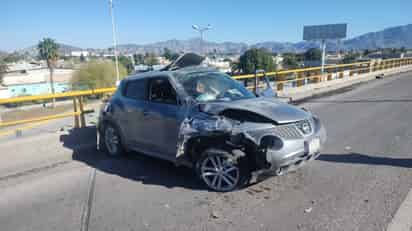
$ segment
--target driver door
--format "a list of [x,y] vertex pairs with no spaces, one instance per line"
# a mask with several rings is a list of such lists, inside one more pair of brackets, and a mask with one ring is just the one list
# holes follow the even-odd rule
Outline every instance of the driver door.
[[153,155],[173,161],[175,158],[178,138],[178,134],[180,127],[180,118],[181,108],[178,104],[176,91],[167,77],[156,77],[149,79],[148,87],[149,99],[145,110],[143,113],[144,119],[143,128],[146,146]]

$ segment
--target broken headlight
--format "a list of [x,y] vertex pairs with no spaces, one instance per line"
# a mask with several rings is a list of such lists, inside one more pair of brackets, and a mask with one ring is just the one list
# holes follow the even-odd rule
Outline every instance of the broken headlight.
[[231,131],[232,129],[232,123],[226,119],[217,117],[217,118],[197,119],[196,117],[192,122],[192,128],[193,128],[199,131],[205,131],[209,132],[218,131]]
[[302,120],[304,121],[300,121],[296,123],[296,125],[301,132],[305,135],[307,135],[311,133],[312,132],[312,128],[311,124],[309,120]]
[[278,137],[270,135],[262,137],[262,138],[260,142],[260,147],[265,149],[280,150],[283,146],[283,141]]

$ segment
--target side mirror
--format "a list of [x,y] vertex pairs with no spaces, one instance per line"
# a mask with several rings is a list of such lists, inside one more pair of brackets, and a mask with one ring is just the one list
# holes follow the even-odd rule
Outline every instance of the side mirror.
[[264,97],[278,97],[277,93],[272,87],[270,81],[267,76],[265,71],[263,70],[257,70],[255,76],[255,89],[257,89],[258,84],[259,86],[258,81],[257,74],[262,73],[263,73],[263,79],[266,85],[266,87],[265,89],[260,91],[258,90],[256,90],[256,94],[259,96]]

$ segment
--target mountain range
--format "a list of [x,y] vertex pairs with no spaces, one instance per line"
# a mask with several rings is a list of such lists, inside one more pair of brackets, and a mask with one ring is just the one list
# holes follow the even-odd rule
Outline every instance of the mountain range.
[[[361,50],[370,49],[370,50],[382,48],[412,48],[412,24],[407,25],[388,28],[381,31],[368,33],[349,39],[338,42],[327,42],[327,49],[331,51],[342,50]],[[264,48],[270,51],[278,53],[291,52],[303,52],[310,48],[319,47],[319,43],[314,42],[301,41],[303,42],[292,43],[266,42],[253,45],[255,47]]]
[[[208,52],[239,54],[252,47],[260,48],[264,48],[272,52],[278,53],[293,52],[303,52],[310,48],[319,47],[318,43],[303,41],[295,43],[287,42],[275,42],[271,41],[258,43],[250,45],[245,43],[227,42],[218,43],[216,42],[205,41],[195,38],[196,39],[180,40],[175,39],[142,45],[134,44],[122,44],[117,46],[120,53],[145,53],[147,52],[159,54],[163,52],[165,47],[175,52],[195,52],[200,53],[202,50]],[[369,33],[345,40],[338,43],[334,42],[328,42],[327,46],[330,51],[341,49],[346,50],[358,50],[384,48],[412,48],[412,24],[399,26],[388,28],[381,31]],[[72,51],[84,50],[93,51],[97,53],[107,52],[112,48],[98,49],[91,48],[85,49],[64,44],[60,44],[60,52],[66,54]],[[34,46],[17,51],[20,55],[26,52],[31,55],[37,54],[36,46]]]

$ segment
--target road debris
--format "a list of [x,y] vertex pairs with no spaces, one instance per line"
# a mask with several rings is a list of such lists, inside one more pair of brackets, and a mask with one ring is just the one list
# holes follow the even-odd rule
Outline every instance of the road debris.
[[217,211],[213,210],[210,215],[210,217],[214,219],[218,219],[220,216],[220,215]]
[[267,191],[271,191],[273,189],[271,188],[266,186],[262,186],[261,188]]
[[261,193],[264,191],[262,189],[256,188],[251,188],[250,190],[255,193]]
[[310,207],[308,208],[307,208],[303,211],[306,213],[311,213],[313,209],[314,208]]

